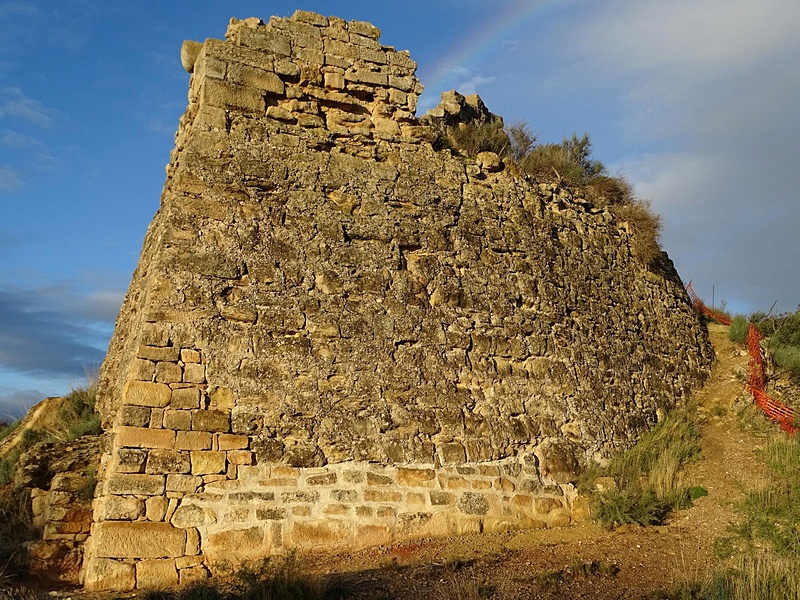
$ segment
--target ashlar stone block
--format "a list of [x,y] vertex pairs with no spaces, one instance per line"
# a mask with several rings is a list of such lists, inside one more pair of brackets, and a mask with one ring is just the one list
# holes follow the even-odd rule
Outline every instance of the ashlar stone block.
[[203,482],[201,477],[192,475],[168,474],[166,480],[166,492],[191,493],[196,492],[199,487]]
[[177,383],[182,381],[182,372],[181,368],[177,363],[171,362],[157,362],[155,369],[155,376],[156,382],[169,383]]
[[202,475],[224,473],[226,469],[226,453],[218,451],[193,451],[191,454],[191,471],[193,475]]
[[124,393],[123,404],[151,407],[162,408],[169,404],[171,392],[169,387],[163,383],[139,381],[130,381],[126,386]]
[[246,558],[250,559],[267,553],[268,549],[265,546],[265,528],[260,526],[243,529],[233,529],[209,535],[208,540],[204,541],[203,548],[204,554],[213,559],[218,557],[227,559],[236,558],[241,559]]
[[139,427],[120,426],[116,430],[116,444],[121,447],[164,449],[170,449],[174,447],[175,439],[175,431],[164,429],[158,429]]
[[114,496],[106,496],[101,499],[99,514],[102,521],[111,521],[115,520],[126,521],[132,521],[137,519],[144,514],[144,503],[140,500],[134,497]]
[[196,527],[216,522],[216,516],[209,510],[197,505],[189,504],[183,504],[176,509],[170,521],[175,526],[183,529]]
[[168,508],[168,498],[161,496],[149,497],[145,502],[145,515],[148,521],[163,521]]
[[180,474],[189,473],[191,466],[189,453],[172,450],[152,450],[149,454],[146,469],[146,473],[157,474],[166,474],[175,473]]
[[205,366],[198,363],[188,363],[184,365],[183,374],[183,382],[201,384],[206,381],[205,370]]
[[249,445],[249,436],[226,434],[220,434],[218,437],[218,446],[219,450],[236,450],[247,449]]
[[101,591],[113,591],[126,592],[134,589],[136,583],[135,568],[133,564],[99,557],[92,557],[87,561],[84,582],[85,589],[90,592]]
[[163,422],[164,427],[168,429],[179,430],[190,430],[191,428],[192,418],[190,410],[172,410],[168,409],[164,411]]
[[120,495],[142,495],[151,496],[162,495],[165,490],[165,477],[162,475],[117,473],[119,474],[112,474],[107,480],[104,489],[105,494]]
[[265,103],[259,89],[229,83],[206,77],[201,89],[200,98],[200,103],[222,108],[238,109],[245,112],[263,114],[265,110]]
[[200,400],[200,390],[195,388],[181,388],[172,390],[172,398],[169,406],[174,409],[195,409],[199,408]]
[[113,521],[95,523],[93,530],[93,547],[97,558],[136,558],[141,559],[164,558],[175,558],[184,555],[186,538],[186,534],[184,530],[176,528],[167,523],[143,522],[120,522]]
[[333,545],[346,542],[353,537],[353,527],[349,522],[333,520],[329,519],[324,521],[299,521],[294,523],[289,533],[288,538],[289,542],[294,545],[312,547],[320,545]]
[[230,415],[226,412],[215,410],[199,410],[192,413],[192,429],[196,431],[202,431],[226,433],[230,431]]
[[136,564],[136,585],[137,589],[162,589],[177,586],[179,582],[175,559],[162,559],[160,560],[150,560],[138,561]]
[[182,450],[210,450],[212,446],[212,433],[201,431],[177,431],[175,443],[175,448]]
[[113,470],[122,473],[139,473],[143,472],[147,458],[148,452],[142,449],[125,448],[121,448],[116,451],[115,458],[113,462]]

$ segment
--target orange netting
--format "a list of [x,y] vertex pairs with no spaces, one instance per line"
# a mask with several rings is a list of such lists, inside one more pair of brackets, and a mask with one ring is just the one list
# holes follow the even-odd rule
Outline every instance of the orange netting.
[[798,416],[794,409],[782,403],[775,400],[766,394],[764,387],[765,377],[760,343],[763,336],[751,322],[748,326],[747,339],[747,345],[750,358],[749,365],[749,372],[747,386],[748,390],[753,396],[757,405],[771,420],[779,425],[781,429],[792,435],[800,431]]
[[723,325],[730,326],[732,321],[731,321],[730,317],[719,313],[706,306],[692,288],[692,282],[690,281],[686,286],[686,290],[689,295],[693,305],[698,311],[716,320]]
[[[751,322],[748,326],[746,342],[749,355],[749,371],[746,389],[753,395],[756,404],[771,420],[779,425],[781,429],[792,435],[800,431],[800,417],[794,409],[770,397],[765,391],[765,378],[763,360],[760,344],[763,336]],[[703,314],[715,319],[723,325],[729,326],[732,321],[729,317],[716,312],[706,306],[692,288],[691,280],[685,287],[694,307]]]

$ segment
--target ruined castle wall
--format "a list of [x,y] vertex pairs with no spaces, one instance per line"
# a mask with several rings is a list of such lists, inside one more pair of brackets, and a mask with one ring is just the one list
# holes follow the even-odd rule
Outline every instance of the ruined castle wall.
[[270,554],[290,548],[364,545],[434,535],[567,524],[585,512],[573,485],[581,466],[625,448],[704,378],[711,358],[708,342],[668,258],[647,265],[632,252],[629,229],[607,210],[593,206],[579,191],[526,178],[431,147],[434,131],[414,117],[420,87],[409,55],[382,45],[375,27],[298,11],[291,19],[233,21],[224,40],[184,44],[181,58],[191,77],[188,109],[181,121],[160,209],[151,226],[101,374],[100,410],[115,439],[103,463],[86,566],[87,588],[120,590],[182,584],[207,576],[221,561]]

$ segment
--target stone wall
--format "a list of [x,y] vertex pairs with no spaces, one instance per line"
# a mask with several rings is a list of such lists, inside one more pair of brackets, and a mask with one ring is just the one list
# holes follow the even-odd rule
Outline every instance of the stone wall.
[[103,459],[86,564],[86,588],[125,590],[184,584],[207,576],[224,560],[250,558],[299,547],[352,546],[463,532],[564,525],[586,513],[573,484],[583,465],[626,448],[705,378],[711,357],[709,344],[668,257],[647,265],[632,253],[630,228],[606,209],[594,206],[581,190],[527,179],[499,160],[474,159],[434,149],[436,119],[463,117],[465,105],[484,111],[477,97],[453,107],[454,94],[423,123],[414,116],[420,87],[408,54],[382,45],[373,25],[299,12],[289,19],[231,21],[226,41],[185,42],[181,60],[191,75],[188,109],[181,120],[160,209],[151,225],[101,373],[99,404],[104,423],[113,433],[113,446]]

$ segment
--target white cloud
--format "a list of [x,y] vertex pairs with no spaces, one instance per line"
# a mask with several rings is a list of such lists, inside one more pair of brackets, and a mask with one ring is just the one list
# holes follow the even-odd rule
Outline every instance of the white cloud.
[[41,142],[35,138],[12,130],[4,130],[0,135],[0,145],[11,148],[18,149],[24,149],[44,146]]
[[28,2],[9,2],[0,7],[0,16],[6,16],[15,14],[29,17],[38,15],[39,11],[37,7],[33,4]]
[[460,93],[464,95],[470,95],[478,93],[478,89],[491,82],[495,81],[496,77],[484,77],[479,75],[475,75],[465,80],[460,81],[454,88]]
[[10,192],[19,189],[23,186],[23,182],[20,176],[15,169],[7,165],[0,165],[0,191]]
[[47,108],[40,102],[27,96],[20,88],[11,86],[0,89],[0,119],[8,118],[12,119],[20,119],[41,127],[48,127],[52,125],[56,111]]
[[677,0],[667,2],[660,0],[640,0],[636,2],[621,1],[607,5],[611,9],[593,17],[580,29],[578,47],[598,64],[610,69],[657,70],[670,72],[681,77],[703,78],[752,67],[778,54],[797,48],[797,33],[800,22],[800,4],[793,0]]

